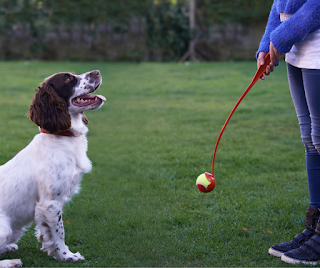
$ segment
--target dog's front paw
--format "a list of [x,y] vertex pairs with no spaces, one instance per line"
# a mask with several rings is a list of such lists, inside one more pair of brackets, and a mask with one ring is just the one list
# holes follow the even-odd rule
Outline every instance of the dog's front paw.
[[[0,255],[4,253],[8,253],[13,252],[18,250],[18,246],[16,244],[12,243],[13,244],[9,244],[4,247],[0,249]],[[0,267],[1,268],[1,265]]]
[[61,253],[63,254],[59,254],[56,258],[59,260],[69,262],[76,262],[80,260],[85,260],[85,259],[78,251],[77,253],[73,253],[70,251],[65,251],[63,252]]
[[18,250],[18,246],[16,244],[12,243],[13,244],[6,245],[5,248],[5,253],[13,252]]
[[10,260],[1,260],[0,263],[0,268],[7,268],[22,267],[22,263],[20,259],[14,259]]

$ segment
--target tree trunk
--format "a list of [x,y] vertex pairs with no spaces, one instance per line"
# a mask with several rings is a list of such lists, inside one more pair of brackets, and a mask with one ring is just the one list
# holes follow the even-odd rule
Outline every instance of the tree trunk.
[[194,31],[196,26],[195,16],[196,10],[196,0],[189,0],[189,31],[191,38],[189,42],[189,44],[188,51],[183,55],[179,61],[182,62],[187,61],[185,60],[189,59],[189,61],[197,61],[195,54],[195,49],[196,39],[194,35]]
[[195,17],[196,4],[196,0],[189,0],[189,30],[192,38],[189,42],[189,53],[190,59],[191,61],[195,61],[197,60],[195,54],[195,39],[194,32],[196,24]]

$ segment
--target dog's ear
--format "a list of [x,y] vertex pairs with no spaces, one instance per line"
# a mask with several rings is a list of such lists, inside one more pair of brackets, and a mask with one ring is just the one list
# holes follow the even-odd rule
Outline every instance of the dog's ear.
[[84,113],[83,111],[82,113],[82,121],[85,122],[83,123],[87,125],[89,122],[89,121],[85,114]]
[[58,96],[52,84],[48,81],[42,84],[38,89],[34,95],[34,97],[28,113],[28,116],[32,122],[51,133],[56,133],[68,130],[71,126],[71,118],[69,113],[67,104],[62,98]]

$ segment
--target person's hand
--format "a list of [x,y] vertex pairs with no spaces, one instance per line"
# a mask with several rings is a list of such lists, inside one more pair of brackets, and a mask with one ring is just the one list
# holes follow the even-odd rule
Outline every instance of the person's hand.
[[[263,51],[262,51],[258,54],[257,65],[258,70],[260,66],[264,64],[264,59],[266,55],[267,54]],[[269,75],[274,69],[274,66],[272,60],[269,65],[266,68],[265,75]],[[260,78],[263,80],[265,79],[265,77],[263,74]]]
[[271,61],[273,64],[273,66],[277,66],[281,57],[282,53],[277,50],[273,45],[271,41],[270,46],[270,57]]
[[[270,53],[270,57],[271,61],[269,65],[266,68],[265,75],[269,75],[274,70],[274,66],[277,66],[282,54],[282,53],[277,50],[273,45],[271,41],[270,43],[270,49],[269,47]],[[264,59],[266,55],[267,54],[263,51],[262,51],[258,54],[257,65],[258,70],[260,66],[264,64]],[[265,77],[263,74],[260,78],[264,81]]]

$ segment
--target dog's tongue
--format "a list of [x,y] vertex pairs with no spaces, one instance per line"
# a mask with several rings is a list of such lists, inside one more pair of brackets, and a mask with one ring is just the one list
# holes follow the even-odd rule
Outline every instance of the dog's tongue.
[[104,96],[100,95],[95,95],[95,96],[104,101],[106,101],[106,98]]

